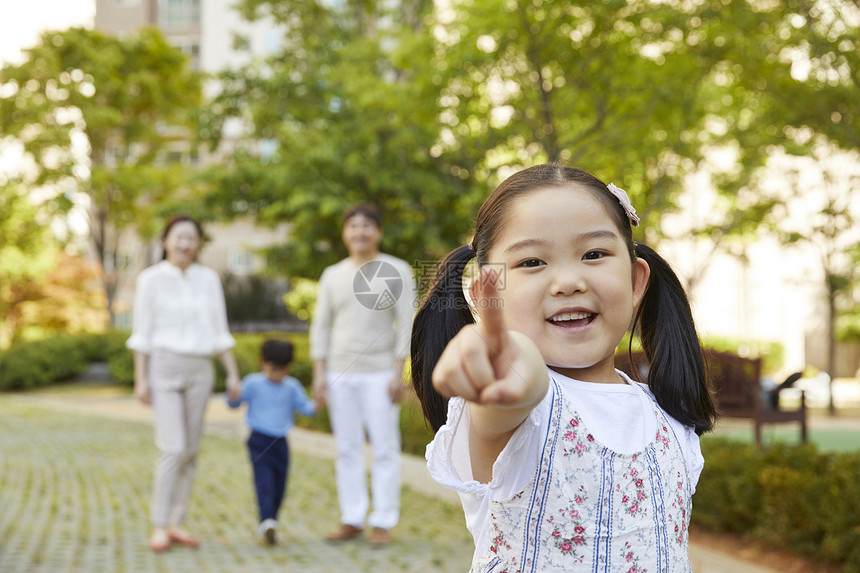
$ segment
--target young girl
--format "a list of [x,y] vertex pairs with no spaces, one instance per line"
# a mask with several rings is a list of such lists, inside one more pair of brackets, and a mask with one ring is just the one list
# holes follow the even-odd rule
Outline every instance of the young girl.
[[[415,318],[412,339],[412,376],[424,413],[437,435],[427,449],[428,468],[436,481],[459,492],[475,547],[472,572],[531,571],[690,572],[687,542],[692,497],[703,463],[697,436],[712,428],[716,415],[706,383],[702,356],[687,297],[672,270],[653,250],[632,241],[631,226],[639,223],[625,192],[577,169],[541,164],[513,175],[494,191],[479,210],[472,244],[456,249],[443,261],[430,294]],[[614,352],[628,329],[636,324],[649,363],[648,385],[636,383],[614,368]],[[468,302],[460,282],[465,266],[473,256],[483,270],[470,286]]]

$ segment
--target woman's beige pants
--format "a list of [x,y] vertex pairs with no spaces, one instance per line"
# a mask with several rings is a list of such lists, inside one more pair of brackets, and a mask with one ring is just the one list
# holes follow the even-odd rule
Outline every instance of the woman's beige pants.
[[195,470],[197,453],[202,431],[206,406],[212,392],[214,380],[214,366],[211,358],[176,354],[165,351],[156,351],[152,354],[149,370],[149,379],[154,419],[156,445],[160,453],[156,466],[151,514],[151,523],[157,527],[183,523],[187,512]]

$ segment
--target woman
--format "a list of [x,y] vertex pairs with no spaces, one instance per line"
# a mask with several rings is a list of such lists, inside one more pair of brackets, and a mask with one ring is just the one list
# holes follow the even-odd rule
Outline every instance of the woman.
[[213,388],[214,370],[211,358],[217,354],[225,369],[228,390],[239,385],[238,372],[232,349],[234,341],[229,332],[223,292],[219,276],[213,270],[195,263],[203,238],[201,225],[190,217],[180,215],[170,220],[162,233],[163,260],[141,272],[137,279],[132,335],[126,344],[134,353],[135,394],[143,404],[152,404],[157,447],[160,453],[156,468],[151,514],[152,531],[147,545],[154,551],[165,551],[174,543],[196,548],[200,543],[184,526],[195,468],[205,409]]

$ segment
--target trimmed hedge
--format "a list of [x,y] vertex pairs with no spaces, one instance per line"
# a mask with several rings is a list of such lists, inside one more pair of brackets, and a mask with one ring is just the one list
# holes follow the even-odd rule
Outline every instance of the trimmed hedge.
[[860,452],[822,454],[811,444],[801,446],[780,444],[764,449],[723,438],[707,437],[701,441],[705,464],[693,501],[693,523],[706,529],[737,534],[748,539],[779,547],[810,558],[841,564],[846,572],[860,573]]
[[0,390],[9,391],[30,389],[74,377],[84,371],[90,363],[88,352],[93,348],[93,344],[87,345],[77,336],[59,336],[45,340],[19,343],[0,353]]

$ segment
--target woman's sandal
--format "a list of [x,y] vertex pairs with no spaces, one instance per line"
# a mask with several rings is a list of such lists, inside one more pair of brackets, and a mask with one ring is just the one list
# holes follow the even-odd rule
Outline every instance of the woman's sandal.
[[183,530],[169,530],[168,532],[169,540],[186,547],[195,548],[199,547],[200,543],[199,540],[188,532]]
[[167,532],[162,530],[154,532],[151,534],[148,540],[148,547],[155,552],[162,552],[168,550],[171,545],[171,538]]

